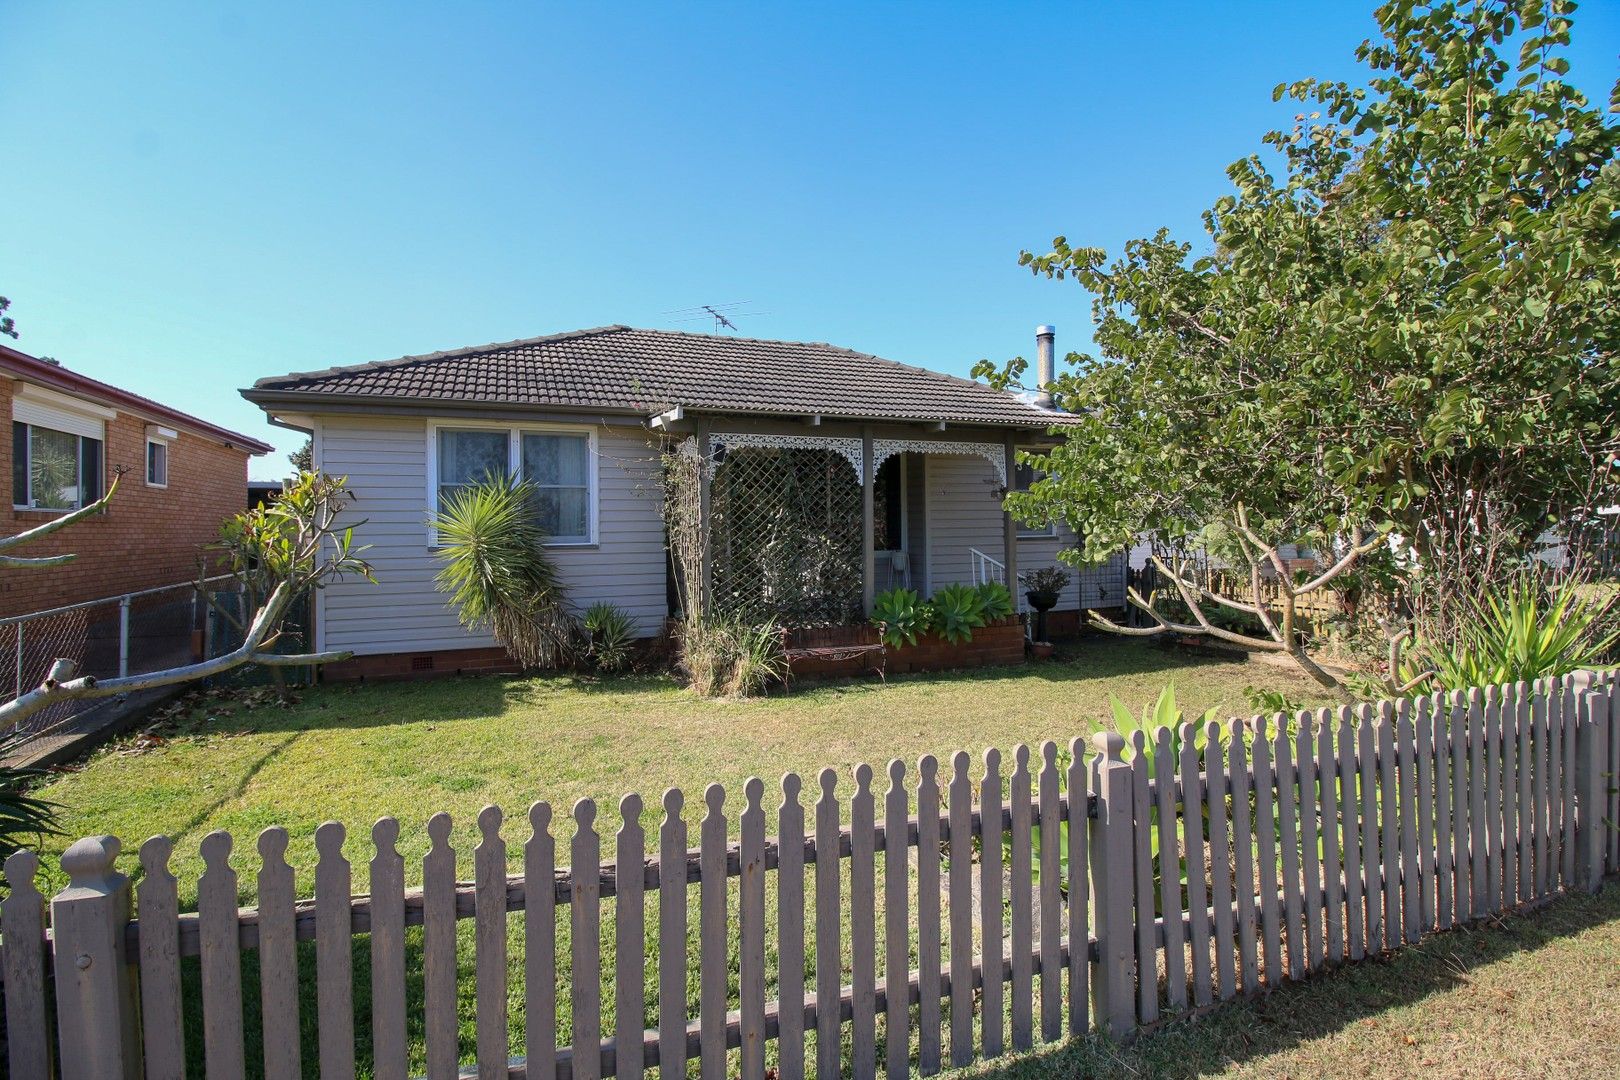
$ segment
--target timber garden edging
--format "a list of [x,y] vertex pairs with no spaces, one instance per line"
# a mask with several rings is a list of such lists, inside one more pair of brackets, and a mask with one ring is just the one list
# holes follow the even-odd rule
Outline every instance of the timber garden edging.
[[[1317,712],[1208,725],[1202,762],[1193,731],[1097,735],[1089,762],[1082,742],[1015,750],[1010,774],[993,748],[974,778],[967,753],[920,760],[911,788],[905,763],[892,761],[881,798],[863,764],[846,805],[833,770],[823,770],[808,805],[798,775],[784,775],[770,839],[762,780],[746,783],[734,841],[723,788],[709,785],[692,849],[682,792],[669,790],[650,856],[640,795],[625,796],[606,864],[593,801],[575,804],[567,867],[559,867],[549,805],[530,806],[520,874],[510,877],[501,810],[484,808],[472,884],[457,881],[448,814],[429,818],[421,888],[407,888],[398,821],[384,817],[373,827],[367,894],[356,895],[342,824],[318,828],[314,899],[297,900],[282,828],[259,834],[258,908],[240,910],[230,834],[207,835],[196,912],[180,912],[168,837],[142,844],[139,889],[116,870],[117,838],[86,837],[62,856],[71,884],[48,901],[36,888],[37,855],[18,851],[4,865],[10,892],[0,909],[8,1060],[12,1077],[181,1076],[188,1028],[199,1026],[207,1076],[245,1074],[243,952],[257,952],[264,1076],[296,1077],[311,1050],[324,1077],[355,1074],[355,997],[368,998],[375,1076],[404,1078],[415,1006],[430,1078],[458,1077],[466,1049],[480,1077],[683,1076],[694,1058],[705,1076],[763,1077],[772,1041],[778,1077],[929,1073],[1015,1049],[1095,1030],[1122,1038],[1168,1014],[1207,1006],[1573,889],[1595,889],[1620,863],[1620,702],[1612,676],[1581,676]],[[476,1039],[458,1044],[457,921],[471,919]],[[523,940],[521,1056],[510,1058],[508,935]],[[300,1044],[299,945],[312,940],[317,1015],[312,1046]],[[352,938],[369,936],[370,979],[356,986]],[[198,967],[201,999],[188,1004],[182,968]],[[558,976],[562,924],[571,929],[566,979]],[[559,1038],[559,993],[571,1004],[568,1039]],[[420,967],[421,1004],[407,997],[407,972]],[[602,948],[604,908],[612,911],[612,949]]]

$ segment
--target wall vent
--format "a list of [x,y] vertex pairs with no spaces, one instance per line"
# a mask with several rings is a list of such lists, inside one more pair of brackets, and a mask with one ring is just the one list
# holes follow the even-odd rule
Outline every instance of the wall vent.
[[410,670],[413,672],[422,672],[434,670],[434,657],[430,655],[414,656],[410,662]]

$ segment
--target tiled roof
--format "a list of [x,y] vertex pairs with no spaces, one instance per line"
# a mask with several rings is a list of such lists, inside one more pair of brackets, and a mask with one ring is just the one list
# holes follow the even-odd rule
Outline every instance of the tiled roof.
[[565,409],[597,409],[654,414],[679,406],[699,410],[909,421],[941,421],[1041,428],[1066,419],[983,384],[829,345],[609,326],[547,336],[259,380],[245,395],[260,401],[288,394],[418,402],[445,401],[496,403]]

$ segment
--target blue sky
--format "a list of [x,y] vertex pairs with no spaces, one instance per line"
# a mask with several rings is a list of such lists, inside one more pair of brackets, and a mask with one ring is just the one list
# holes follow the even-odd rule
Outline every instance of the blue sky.
[[[1317,5],[1275,3],[1034,5],[999,11],[979,5],[442,5],[90,5],[7,0],[0,14],[0,278],[28,351],[293,449],[302,438],[270,427],[235,391],[261,376],[611,323],[705,329],[665,313],[705,303],[753,301],[739,328],[752,336],[823,340],[963,375],[977,359],[1030,355],[1035,324],[1057,323],[1060,352],[1086,343],[1088,297],[1073,284],[1032,279],[1015,258],[1058,235],[1111,248],[1163,225],[1194,237],[1200,212],[1227,188],[1223,169],[1291,115],[1269,99],[1275,83],[1300,76],[1359,78],[1352,51],[1373,29],[1370,0]],[[1605,94],[1620,54],[1620,5],[1589,4],[1577,24],[1574,78]],[[287,467],[282,453],[254,462],[254,476],[279,477]]]

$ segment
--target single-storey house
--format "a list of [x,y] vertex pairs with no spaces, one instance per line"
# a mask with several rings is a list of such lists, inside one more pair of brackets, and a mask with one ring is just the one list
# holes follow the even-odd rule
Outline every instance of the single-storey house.
[[[647,637],[660,633],[679,606],[664,513],[670,462],[697,459],[707,576],[716,610],[816,624],[861,620],[875,593],[900,583],[927,595],[950,583],[1000,580],[1055,562],[1076,537],[1060,526],[1017,523],[1001,507],[1005,492],[1034,478],[1014,457],[1019,448],[1046,445],[1070,419],[1044,399],[1028,400],[990,386],[831,345],[643,329],[617,325],[263,379],[242,392],[277,424],[312,433],[315,468],[347,477],[356,496],[357,542],[369,545],[378,583],[339,582],[320,592],[316,606],[316,649],[352,649],[357,658],[327,672],[332,677],[493,668],[505,662],[491,640],[465,632],[433,581],[439,568],[431,519],[444,494],[493,470],[521,475],[538,485],[538,513],[572,600],[580,608],[606,600],[626,610]],[[1107,565],[1074,573],[1053,624],[1077,626],[1080,609],[1123,606],[1124,554]],[[1052,334],[1042,327],[1038,348],[1049,379]]]

